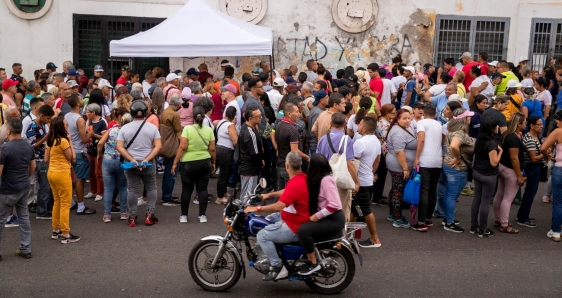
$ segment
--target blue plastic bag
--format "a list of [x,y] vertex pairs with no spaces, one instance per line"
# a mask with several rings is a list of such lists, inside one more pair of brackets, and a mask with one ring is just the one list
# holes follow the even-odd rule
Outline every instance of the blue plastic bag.
[[[123,170],[130,170],[134,168],[137,164],[137,163],[129,161],[121,163],[120,168]],[[143,163],[138,163],[138,167],[142,167],[149,168],[153,165],[151,163],[147,163],[141,164]]]
[[406,183],[404,188],[403,201],[411,205],[418,206],[420,197],[421,180],[421,176],[418,172],[414,170],[410,176],[410,177]]

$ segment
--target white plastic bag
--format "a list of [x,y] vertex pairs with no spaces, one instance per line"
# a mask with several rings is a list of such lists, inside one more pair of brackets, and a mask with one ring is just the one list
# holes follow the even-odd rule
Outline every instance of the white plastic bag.
[[[336,182],[338,188],[351,190],[355,188],[355,183],[352,177],[349,172],[347,164],[346,154],[348,135],[344,135],[340,141],[338,149],[332,156],[329,161],[329,163],[332,169],[332,175]],[[343,153],[339,154],[342,146],[344,146]]]

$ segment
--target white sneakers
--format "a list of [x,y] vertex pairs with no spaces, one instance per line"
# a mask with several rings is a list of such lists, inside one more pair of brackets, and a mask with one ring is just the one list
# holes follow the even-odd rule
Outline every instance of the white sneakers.
[[95,201],[99,201],[103,200],[103,196],[99,195],[96,195],[95,200]]
[[207,221],[207,217],[204,215],[202,215],[198,217],[201,224],[202,223],[206,223]]
[[560,242],[561,240],[561,238],[560,233],[554,232],[551,230],[547,233],[547,237],[551,239],[556,242]]
[[139,197],[137,202],[137,206],[141,206],[146,205],[146,201],[143,200],[142,197]]
[[181,215],[179,219],[180,223],[187,223],[187,216],[185,215]]
[[90,192],[88,192],[88,194],[84,196],[84,198],[91,199],[96,197],[96,195]]
[[545,203],[549,203],[550,201],[550,197],[545,195],[542,197],[542,202]]
[[228,202],[228,198],[218,198],[215,200],[215,204],[227,204]]

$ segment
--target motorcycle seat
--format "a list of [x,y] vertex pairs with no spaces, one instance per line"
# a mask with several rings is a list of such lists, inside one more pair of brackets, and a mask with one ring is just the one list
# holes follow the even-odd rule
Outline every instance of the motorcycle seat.
[[315,239],[315,242],[321,242],[331,240],[336,240],[341,238],[342,236],[342,232],[340,231],[336,233],[332,235],[331,235],[328,237],[326,237]]

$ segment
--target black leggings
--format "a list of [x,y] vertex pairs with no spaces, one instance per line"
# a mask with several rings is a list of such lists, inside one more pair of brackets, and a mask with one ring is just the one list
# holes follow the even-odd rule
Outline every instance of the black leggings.
[[181,215],[188,215],[189,206],[192,193],[195,187],[199,196],[199,216],[206,215],[206,211],[208,202],[207,198],[208,194],[207,189],[212,169],[211,158],[208,159],[184,162],[180,162],[180,172],[182,184],[181,203]]
[[314,252],[314,244],[315,242],[324,240],[325,238],[333,235],[343,230],[345,226],[345,218],[344,214],[340,209],[334,213],[316,222],[309,221],[301,225],[298,230],[298,236],[302,246],[303,246],[306,253],[309,254]]

